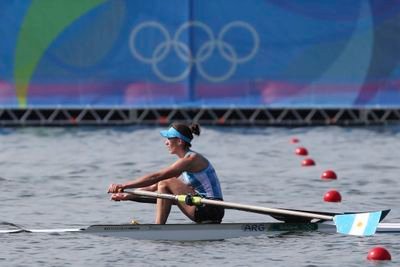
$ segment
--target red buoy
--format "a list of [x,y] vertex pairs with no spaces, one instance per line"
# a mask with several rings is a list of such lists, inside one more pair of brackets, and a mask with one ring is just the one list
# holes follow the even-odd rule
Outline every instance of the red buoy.
[[367,258],[369,260],[391,260],[391,256],[387,249],[386,249],[383,247],[373,247],[369,252]]
[[299,143],[299,139],[295,137],[291,138],[291,141],[289,141],[293,144]]
[[327,170],[323,172],[321,176],[321,179],[330,180],[338,179],[337,178],[337,177],[336,173],[332,170]]
[[74,117],[70,117],[69,120],[70,123],[73,124],[77,124],[77,119]]
[[308,152],[306,148],[302,147],[297,147],[295,151],[296,154],[301,156],[305,156],[308,155]]
[[301,164],[301,165],[305,167],[309,166],[313,166],[315,165],[315,161],[314,160],[310,158],[307,158],[303,160]]
[[329,190],[331,191],[326,192],[323,199],[324,199],[325,202],[341,202],[342,198],[340,193],[338,191],[334,190]]

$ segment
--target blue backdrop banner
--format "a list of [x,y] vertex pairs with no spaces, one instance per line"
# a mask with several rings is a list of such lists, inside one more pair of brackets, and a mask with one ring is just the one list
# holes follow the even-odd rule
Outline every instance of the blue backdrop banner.
[[400,1],[352,0],[323,1],[261,0],[244,1],[240,0],[152,0],[140,1],[118,0],[58,0],[14,1],[0,1],[0,107],[168,107],[172,106],[249,107],[399,107],[400,101]]

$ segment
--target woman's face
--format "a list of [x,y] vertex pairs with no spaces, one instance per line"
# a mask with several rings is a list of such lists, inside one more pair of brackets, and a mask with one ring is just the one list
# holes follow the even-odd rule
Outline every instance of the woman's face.
[[165,142],[165,144],[167,147],[170,154],[177,154],[177,152],[180,148],[180,146],[181,142],[179,138],[168,138]]

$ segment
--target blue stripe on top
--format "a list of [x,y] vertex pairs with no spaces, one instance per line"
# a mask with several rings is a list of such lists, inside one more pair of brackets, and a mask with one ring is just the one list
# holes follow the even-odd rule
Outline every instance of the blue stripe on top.
[[[199,172],[182,172],[182,179],[184,183],[193,187],[196,193],[203,197],[223,199],[223,195],[218,177],[214,168],[209,161],[208,166],[203,170]],[[189,152],[188,154],[193,152]]]

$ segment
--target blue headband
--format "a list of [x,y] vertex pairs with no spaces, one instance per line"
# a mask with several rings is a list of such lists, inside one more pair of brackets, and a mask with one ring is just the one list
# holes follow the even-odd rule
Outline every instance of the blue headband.
[[183,135],[178,131],[175,128],[171,127],[167,130],[164,130],[160,131],[161,136],[165,137],[166,138],[179,138],[186,142],[190,144],[191,143],[191,139]]

